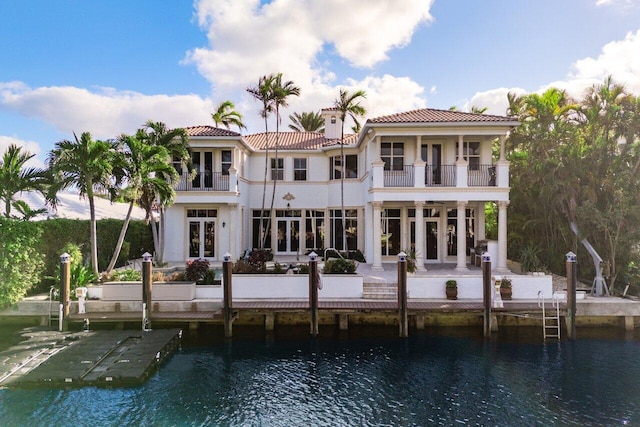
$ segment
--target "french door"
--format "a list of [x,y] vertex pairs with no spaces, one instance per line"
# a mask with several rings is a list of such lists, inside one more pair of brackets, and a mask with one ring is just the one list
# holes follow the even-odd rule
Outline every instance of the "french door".
[[279,254],[294,254],[298,252],[300,248],[300,226],[301,222],[300,218],[278,218],[276,221],[276,230],[277,234],[276,251]]
[[439,258],[439,226],[438,220],[427,220],[425,223],[425,231],[426,235],[425,242],[425,259],[428,261],[437,261]]
[[215,229],[216,222],[212,220],[191,220],[189,223],[189,258],[215,258]]

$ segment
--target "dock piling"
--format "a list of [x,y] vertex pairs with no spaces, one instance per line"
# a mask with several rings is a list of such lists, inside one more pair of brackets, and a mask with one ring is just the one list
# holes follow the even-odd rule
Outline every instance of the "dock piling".
[[318,286],[319,278],[317,262],[317,255],[314,251],[309,254],[309,297],[310,319],[310,334],[315,338],[318,334]]
[[147,331],[151,330],[150,312],[152,305],[152,257],[150,253],[147,252],[143,254],[142,271],[142,299],[143,303],[142,324],[142,330]]
[[398,298],[399,320],[399,334],[401,338],[408,338],[408,323],[407,300],[407,262],[406,260],[407,254],[403,251],[398,254],[398,262],[397,266],[398,272]]
[[70,255],[65,252],[60,257],[60,303],[61,309],[59,315],[59,331],[61,332],[68,329],[68,319],[70,312]]
[[492,303],[491,298],[492,289],[491,282],[491,256],[485,252],[482,256],[483,293],[484,321],[484,327],[483,329],[484,337],[487,338],[491,336],[491,316],[492,318],[491,307]]
[[232,271],[233,265],[230,259],[232,255],[228,252],[224,254],[223,269],[223,304],[224,326],[224,330],[225,338],[231,338],[233,334],[232,328],[233,324],[232,301]]

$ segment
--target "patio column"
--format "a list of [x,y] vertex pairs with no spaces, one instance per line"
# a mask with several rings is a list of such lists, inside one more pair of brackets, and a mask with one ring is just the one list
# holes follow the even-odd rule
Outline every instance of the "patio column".
[[496,270],[502,271],[507,270],[507,207],[509,203],[508,201],[499,201],[498,204],[499,211],[498,214],[498,249]]
[[237,257],[239,253],[238,252],[236,247],[237,241],[237,221],[238,215],[237,210],[238,206],[237,202],[229,205],[229,213],[228,244],[229,252],[232,257]]
[[424,239],[425,235],[424,228],[424,219],[423,214],[424,202],[420,201],[416,201],[415,204],[416,213],[415,214],[415,248],[416,268],[420,270],[424,269],[425,255],[425,244]]
[[468,270],[466,260],[466,211],[467,201],[458,201],[457,204],[457,260],[456,270],[460,271],[464,271]]
[[381,202],[373,202],[373,221],[372,225],[373,231],[373,261],[372,270],[382,270],[381,249],[381,210],[383,203]]
[[458,149],[456,165],[456,187],[468,187],[468,164],[464,157],[464,150],[463,152],[464,144],[464,135],[458,135]]

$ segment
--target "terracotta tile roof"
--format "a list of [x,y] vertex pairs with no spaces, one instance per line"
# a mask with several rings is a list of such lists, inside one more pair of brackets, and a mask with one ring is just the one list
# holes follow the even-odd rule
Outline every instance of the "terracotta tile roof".
[[[279,141],[279,149],[284,150],[317,150],[326,147],[340,144],[340,139],[326,139],[324,134],[315,132],[280,132]],[[256,150],[264,150],[266,147],[266,141],[265,132],[261,133],[244,136],[245,142]],[[357,139],[357,134],[349,134],[345,136],[345,145],[354,144]],[[269,149],[274,149],[276,141],[276,136],[275,132],[269,132]]]
[[481,123],[517,122],[516,118],[501,116],[482,114],[478,114],[463,112],[446,110],[430,109],[427,108],[409,111],[375,118],[367,120],[367,123],[389,124],[412,123],[470,123],[468,122]]
[[224,129],[222,129],[212,126],[205,125],[201,126],[197,126],[187,127],[184,128],[188,136],[193,137],[237,137],[241,135],[239,133]]

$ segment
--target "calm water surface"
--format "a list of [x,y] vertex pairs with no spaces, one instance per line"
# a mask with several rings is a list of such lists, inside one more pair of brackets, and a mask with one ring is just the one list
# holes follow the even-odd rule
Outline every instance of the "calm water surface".
[[391,333],[351,333],[348,340],[338,336],[311,340],[303,332],[271,337],[245,335],[227,344],[206,334],[189,341],[146,383],[138,387],[24,390],[0,389],[0,425],[5,426],[187,426],[348,426],[504,425],[515,426],[578,425],[611,426],[640,425],[640,341],[637,337],[620,335],[615,331],[592,333],[574,342],[543,342],[538,329],[532,334],[508,332],[489,342],[477,336],[455,336],[435,332],[415,334],[407,340],[394,339],[395,327]]

